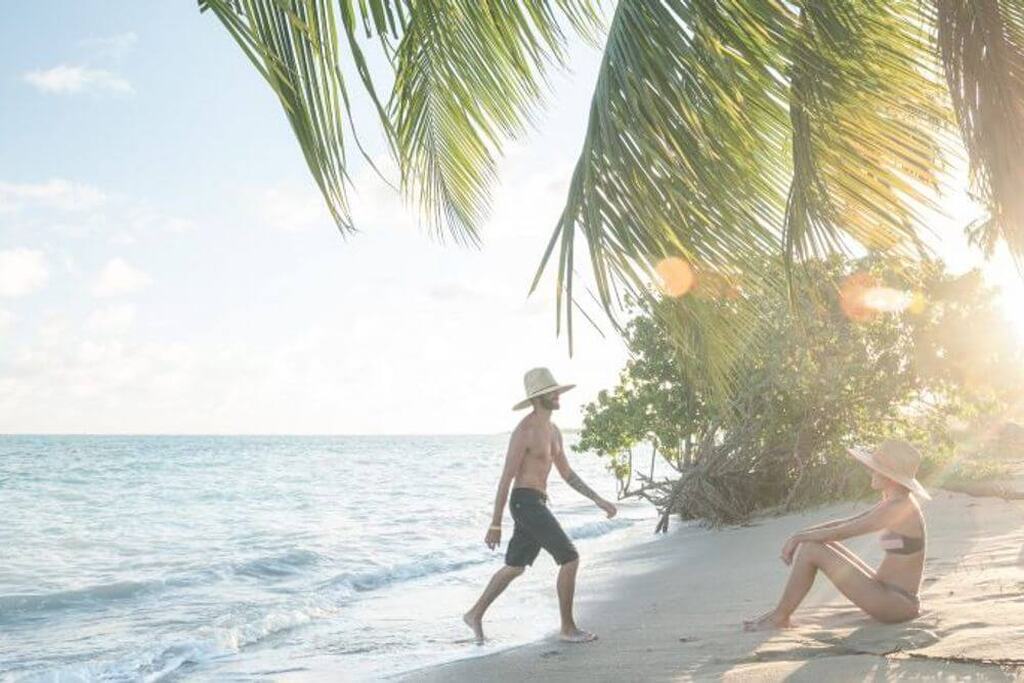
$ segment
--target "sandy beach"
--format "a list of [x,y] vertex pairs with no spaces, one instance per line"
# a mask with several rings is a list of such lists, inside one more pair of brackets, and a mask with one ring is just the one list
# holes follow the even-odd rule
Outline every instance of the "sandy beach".
[[[599,586],[589,585],[584,568],[578,598],[580,624],[599,633],[599,642],[580,646],[563,645],[552,637],[530,645],[414,672],[401,679],[407,681],[717,681],[1022,680],[1024,671],[1024,502],[938,490],[926,508],[929,530],[926,570],[922,592],[923,615],[901,626],[875,623],[845,601],[821,575],[803,607],[794,615],[795,629],[771,633],[743,633],[740,622],[773,606],[788,573],[777,554],[789,533],[809,524],[852,513],[859,505],[843,504],[780,517],[760,519],[745,527],[717,530],[678,527],[668,535],[651,539],[601,562],[614,563],[618,578]],[[874,565],[882,554],[874,536],[850,541],[849,545]],[[515,610],[514,595],[498,601],[493,610]],[[1011,489],[1021,490],[1019,479]]]

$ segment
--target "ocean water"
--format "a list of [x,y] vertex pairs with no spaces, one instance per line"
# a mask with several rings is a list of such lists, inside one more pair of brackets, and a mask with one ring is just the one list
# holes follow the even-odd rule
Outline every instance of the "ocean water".
[[[549,635],[558,621],[553,591],[554,565],[546,555],[495,604],[488,627],[495,640],[483,648],[460,641],[469,634],[458,619],[501,563],[502,551],[490,552],[483,544],[508,435],[422,437],[156,437],[0,436],[0,681],[253,680],[373,680],[434,663],[481,654]],[[612,521],[553,475],[550,490],[553,509],[585,557],[580,582],[588,580],[586,560],[636,539],[652,513],[639,504],[625,505]],[[569,453],[575,469],[601,494],[614,500],[614,481],[597,457]],[[505,541],[512,530],[506,513]]]

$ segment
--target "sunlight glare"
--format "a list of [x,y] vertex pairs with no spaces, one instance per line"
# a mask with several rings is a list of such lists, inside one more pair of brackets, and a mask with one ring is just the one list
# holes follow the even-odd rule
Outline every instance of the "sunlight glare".
[[683,259],[676,257],[669,257],[660,261],[656,266],[656,271],[660,278],[660,289],[668,296],[676,298],[682,297],[690,291],[693,286],[695,278],[691,266]]
[[910,308],[913,302],[913,293],[882,286],[868,288],[864,293],[864,304],[867,308],[879,312],[901,312]]
[[916,314],[923,312],[926,302],[922,293],[903,290],[881,285],[872,274],[860,272],[849,276],[840,287],[840,304],[845,316],[856,322],[867,322],[875,315],[881,313],[898,313],[906,311]]

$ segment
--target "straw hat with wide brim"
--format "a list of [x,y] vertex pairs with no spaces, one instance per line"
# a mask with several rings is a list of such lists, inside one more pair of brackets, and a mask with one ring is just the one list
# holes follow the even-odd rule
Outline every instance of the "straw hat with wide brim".
[[915,478],[921,459],[919,452],[908,442],[896,439],[883,441],[874,451],[854,448],[847,449],[851,455],[868,467],[906,488],[916,495],[924,499],[930,499],[931,497],[921,483]]
[[573,388],[574,384],[561,385],[556,382],[550,370],[542,367],[529,370],[524,376],[524,385],[526,392],[526,398],[514,406],[512,410],[519,410],[529,406],[532,399],[548,394],[555,393],[560,394]]

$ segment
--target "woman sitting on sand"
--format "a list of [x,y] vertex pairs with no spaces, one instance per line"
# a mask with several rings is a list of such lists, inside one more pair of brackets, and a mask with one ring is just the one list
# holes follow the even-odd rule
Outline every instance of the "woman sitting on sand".
[[[790,617],[808,593],[820,569],[845,596],[870,616],[884,623],[902,622],[918,617],[920,610],[918,594],[922,576],[925,553],[925,526],[923,514],[914,496],[926,499],[931,498],[915,477],[921,457],[914,447],[902,440],[886,440],[872,453],[851,449],[849,453],[871,469],[871,486],[882,493],[882,500],[872,508],[856,516],[807,528],[790,537],[783,546],[781,558],[792,570],[778,605],[766,614],[743,623],[747,631],[790,627]],[[876,571],[839,542],[875,531],[883,531],[880,540],[886,555]]]

